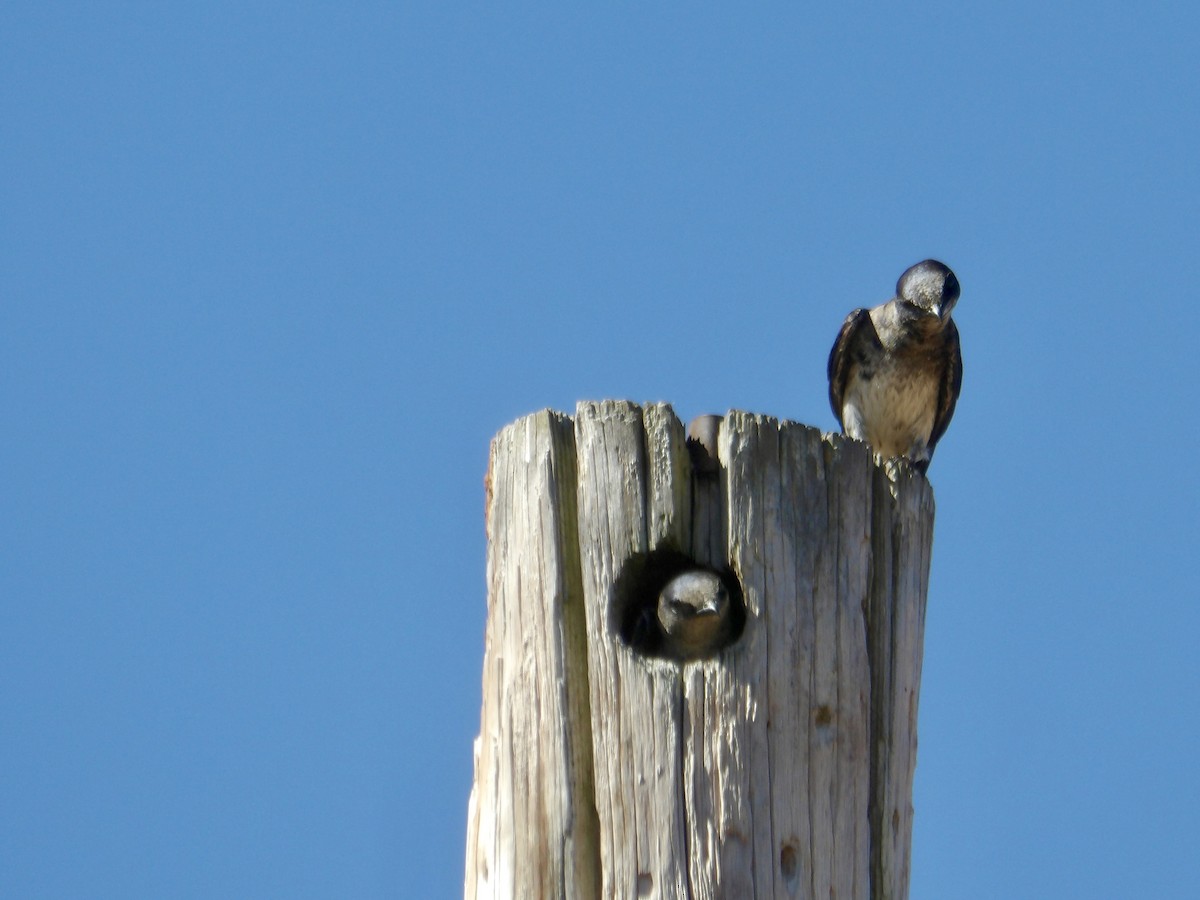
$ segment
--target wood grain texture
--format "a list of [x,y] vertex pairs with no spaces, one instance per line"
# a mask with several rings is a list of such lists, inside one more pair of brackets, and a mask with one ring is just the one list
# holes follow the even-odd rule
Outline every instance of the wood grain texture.
[[576,470],[572,421],[559,414],[544,412],[525,417],[502,431],[493,441],[488,478],[488,619],[485,637],[481,733],[476,742],[475,778],[469,804],[465,897],[471,898],[522,898],[596,897],[598,869],[591,737],[588,727],[586,654],[575,513]]
[[640,658],[613,637],[608,615],[617,576],[631,555],[649,551],[651,535],[679,537],[687,518],[668,501],[681,498],[674,486],[674,465],[687,459],[661,444],[670,434],[654,425],[661,446],[648,459],[642,410],[630,403],[610,402],[579,404],[576,419],[576,439],[579,452],[579,537],[584,559],[583,591],[587,617],[589,673],[593,736],[596,749],[596,807],[599,821],[602,897],[687,897],[687,854],[680,781],[681,745],[679,671],[669,664]]
[[932,550],[934,499],[927,480],[906,466],[889,463],[874,471],[873,571],[868,616],[872,664],[874,793],[871,817],[874,838],[872,867],[877,899],[902,900],[908,897],[913,816],[912,790],[917,748],[917,715],[922,664],[927,582]]
[[[573,421],[543,412],[507,428],[493,443],[489,513],[489,612],[483,713],[468,834],[467,897],[905,898],[908,891],[917,708],[934,501],[927,480],[904,465],[880,466],[865,445],[794,423],[733,411],[721,423],[718,472],[693,472],[682,427],[668,406],[606,401],[580,404]],[[631,559],[665,548],[687,553],[701,565],[732,568],[741,584],[746,620],[741,638],[712,658],[686,664],[643,656],[616,634],[612,609]]]

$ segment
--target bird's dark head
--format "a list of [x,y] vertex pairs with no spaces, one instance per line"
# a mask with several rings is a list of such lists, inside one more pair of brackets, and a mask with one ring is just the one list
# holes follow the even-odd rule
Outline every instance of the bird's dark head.
[[676,622],[710,616],[721,617],[728,611],[729,599],[728,591],[716,573],[701,569],[696,569],[681,574],[668,583],[661,592],[659,600],[659,615],[661,620]]
[[912,266],[901,275],[897,284],[897,298],[906,306],[919,313],[928,313],[936,316],[944,322],[949,319],[952,310],[960,295],[960,284],[951,269],[939,261],[927,259]]
[[719,649],[725,643],[729,630],[731,601],[729,592],[717,573],[700,568],[682,573],[670,581],[660,592],[657,614],[671,655],[683,660],[706,656]]

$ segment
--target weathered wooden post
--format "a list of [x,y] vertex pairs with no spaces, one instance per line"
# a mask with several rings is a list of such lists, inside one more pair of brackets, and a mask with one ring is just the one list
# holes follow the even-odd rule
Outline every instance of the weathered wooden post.
[[[928,481],[904,465],[877,466],[866,446],[798,424],[732,411],[721,423],[717,464],[693,464],[682,426],[669,406],[581,402],[573,420],[549,411],[528,416],[502,430],[492,442],[487,509],[489,610],[483,673],[483,709],[469,812],[465,895],[469,898],[906,898],[908,891],[917,708],[934,504]],[[739,586],[740,634],[713,658],[685,663],[650,653],[626,627],[642,598],[636,574],[663,552],[733,574]]]

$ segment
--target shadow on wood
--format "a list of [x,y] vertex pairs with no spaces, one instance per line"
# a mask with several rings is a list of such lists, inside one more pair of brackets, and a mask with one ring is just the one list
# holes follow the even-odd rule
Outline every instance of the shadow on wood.
[[[903,464],[876,465],[867,446],[794,423],[734,411],[724,418],[717,443],[719,466],[693,466],[682,426],[668,406],[607,401],[579,404],[574,420],[549,411],[530,415],[504,429],[494,438],[488,480],[488,615],[483,672],[483,706],[468,819],[466,896],[470,898],[752,898],[795,897],[906,898],[908,890],[917,707],[933,511],[929,482]],[[744,628],[712,659],[682,663],[648,651],[622,632],[631,567],[659,553],[729,574],[738,587]]]

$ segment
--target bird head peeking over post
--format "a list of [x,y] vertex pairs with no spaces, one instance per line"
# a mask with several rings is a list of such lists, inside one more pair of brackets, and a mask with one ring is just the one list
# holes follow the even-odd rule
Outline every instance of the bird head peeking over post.
[[857,308],[847,317],[832,348],[828,363],[830,405],[846,435],[866,442],[883,458],[904,457],[920,472],[926,473],[935,447],[950,423],[961,388],[962,370],[959,335],[951,314],[960,294],[959,280],[945,264],[929,258],[907,269],[898,280],[895,297],[871,309]]
[[731,636],[732,602],[728,589],[717,573],[700,568],[681,573],[669,581],[659,593],[657,615],[664,639],[663,649],[666,655],[680,661],[689,661],[713,655],[727,644]]

